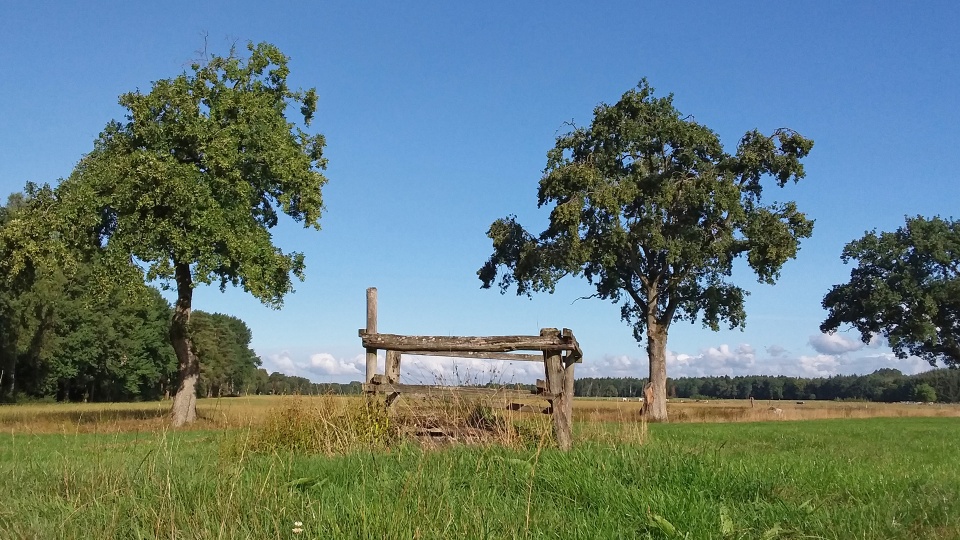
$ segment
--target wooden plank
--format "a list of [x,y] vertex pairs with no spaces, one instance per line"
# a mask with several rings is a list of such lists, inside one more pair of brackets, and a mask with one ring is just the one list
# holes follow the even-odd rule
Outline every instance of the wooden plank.
[[[377,290],[374,286],[366,290],[366,332],[376,334],[377,330]],[[377,365],[377,348],[366,346],[366,373],[365,382],[370,383],[376,373]]]
[[530,361],[543,362],[542,354],[531,354],[500,352],[461,352],[439,351],[418,351],[407,354],[414,356],[436,356],[456,358],[469,358],[499,360],[512,361]]
[[575,351],[579,347],[574,340],[560,336],[558,332],[544,336],[524,336],[520,335],[479,337],[473,336],[410,336],[360,331],[361,342],[366,349],[383,349],[411,353],[422,351],[429,352],[507,352],[520,350],[543,351],[553,350],[560,351]]
[[391,393],[412,394],[434,396],[465,396],[499,398],[505,397],[513,399],[520,398],[543,398],[548,399],[552,397],[548,394],[534,394],[527,390],[499,388],[482,388],[451,386],[419,385],[391,384],[364,384],[362,389],[366,392],[379,393]]

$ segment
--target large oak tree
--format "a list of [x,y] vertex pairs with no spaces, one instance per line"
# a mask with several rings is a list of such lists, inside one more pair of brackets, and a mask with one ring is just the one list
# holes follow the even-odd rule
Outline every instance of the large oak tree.
[[878,335],[884,336],[895,353],[902,359],[913,353],[934,365],[939,361],[949,366],[960,367],[960,221],[917,216],[906,220],[906,224],[893,232],[868,232],[861,238],[847,244],[842,253],[843,262],[857,261],[857,266],[852,269],[849,282],[834,286],[823,299],[823,306],[829,314],[820,329],[825,332],[835,332],[841,325],[848,324],[859,331],[865,344]]
[[513,216],[494,221],[487,234],[493,240],[493,254],[478,273],[485,288],[498,280],[502,292],[515,285],[518,294],[553,290],[557,280],[568,274],[584,276],[596,289],[595,296],[620,304],[623,319],[630,324],[639,343],[645,334],[654,402],[646,409],[650,420],[666,421],[666,350],[668,329],[675,320],[699,320],[715,331],[723,321],[736,328],[745,325],[744,299],[748,292],[728,281],[735,259],[743,257],[762,283],[774,283],[783,264],[797,254],[800,239],[811,236],[813,223],[791,203],[769,203],[761,198],[766,178],[779,187],[805,176],[801,161],[814,144],[791,129],[779,129],[767,136],[755,130],[744,134],[734,154],[725,151],[716,133],[675,109],[671,96],[657,97],[645,79],[613,105],[599,104],[589,127],[578,127],[558,137],[539,185],[539,206],[551,206],[549,226],[537,236],[524,229]]
[[148,93],[137,91],[121,95],[119,103],[128,110],[124,121],[111,121],[95,142],[94,150],[82,159],[72,175],[57,188],[63,205],[62,217],[77,242],[93,240],[120,269],[133,260],[145,268],[145,280],[171,282],[178,292],[169,335],[178,359],[179,383],[173,407],[173,425],[178,426],[196,420],[196,389],[200,368],[191,338],[190,317],[194,287],[201,283],[239,286],[269,306],[280,307],[285,294],[292,291],[292,276],[304,279],[304,257],[298,252],[285,253],[273,244],[270,229],[277,224],[281,212],[308,227],[319,228],[326,161],[322,153],[325,143],[323,135],[310,135],[285,116],[295,106],[308,127],[316,110],[316,90],[292,90],[288,85],[288,58],[272,44],[248,45],[245,59],[232,52],[226,57],[214,56],[177,77],[156,81]]

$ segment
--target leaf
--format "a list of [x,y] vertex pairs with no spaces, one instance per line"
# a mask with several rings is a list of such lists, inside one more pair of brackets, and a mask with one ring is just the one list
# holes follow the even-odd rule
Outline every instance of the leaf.
[[774,526],[764,531],[761,536],[761,540],[772,540],[780,537],[780,535],[784,532],[778,523],[774,525]]
[[672,523],[662,516],[658,514],[648,511],[647,517],[648,519],[648,524],[661,532],[669,538],[683,538],[683,536]]
[[312,478],[308,477],[302,477],[287,483],[286,485],[291,488],[295,488],[303,490],[319,487],[323,485],[327,482],[327,478],[322,478],[316,477]]
[[735,534],[736,530],[733,522],[729,516],[729,512],[726,506],[721,506],[720,511],[720,529],[721,535],[725,538],[730,538]]

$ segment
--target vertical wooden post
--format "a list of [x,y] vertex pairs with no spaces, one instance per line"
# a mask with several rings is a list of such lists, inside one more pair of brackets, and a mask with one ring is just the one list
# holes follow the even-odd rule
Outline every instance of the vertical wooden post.
[[[377,290],[374,286],[366,290],[366,333],[377,333]],[[368,348],[366,351],[366,384],[372,383],[377,367],[377,349],[372,349]]]
[[398,351],[390,350],[386,351],[385,376],[388,384],[398,384],[399,382],[401,359],[401,353]]
[[[563,416],[562,422],[572,442],[573,402],[575,393],[574,388],[574,370],[576,363],[574,359],[570,356],[565,356],[564,361],[563,384],[563,395],[560,408]],[[573,333],[570,329],[564,328],[561,334],[564,337],[572,337]],[[569,350],[566,355],[573,354]]]
[[[388,384],[399,384],[401,357],[401,352],[392,350],[387,350],[385,364],[385,379]],[[397,391],[387,395],[385,402],[386,406],[389,407],[397,400],[400,395]]]
[[[570,449],[572,441],[572,401],[573,393],[572,364],[568,392],[566,387],[568,383],[565,379],[565,371],[561,351],[543,351],[547,391],[554,396],[550,401],[551,405],[554,430],[560,449],[565,451]],[[541,329],[540,336],[559,336],[560,332],[556,329]]]

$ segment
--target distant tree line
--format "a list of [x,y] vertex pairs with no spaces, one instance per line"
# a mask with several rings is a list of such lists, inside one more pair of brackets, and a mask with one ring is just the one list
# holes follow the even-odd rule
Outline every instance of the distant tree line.
[[[60,245],[59,239],[39,231],[21,236],[39,244],[55,256],[18,260],[14,254],[29,249],[29,245],[12,246],[9,237],[2,237],[0,271],[21,263],[16,272],[7,272],[23,279],[2,279],[0,289],[0,401],[8,402],[27,399],[54,399],[58,401],[112,401],[155,400],[169,397],[176,392],[178,363],[168,335],[174,310],[158,289],[139,282],[111,279],[115,272],[96,252],[83,252]],[[317,384],[301,377],[291,377],[278,373],[268,374],[250,345],[252,334],[245,322],[231,315],[194,311],[191,318],[192,346],[201,364],[196,394],[203,397],[257,394],[359,393],[361,385]],[[42,214],[48,191],[28,189],[26,193],[14,193],[0,209],[0,233],[43,220],[17,220],[23,214]]]
[[[782,376],[688,377],[668,379],[668,396],[675,398],[702,399],[746,399],[751,397],[761,400],[859,400],[879,402],[918,401],[960,402],[960,369],[938,369],[914,375],[905,375],[896,369],[884,368],[867,375],[840,375],[822,378],[802,378]],[[575,394],[581,397],[616,397],[639,398],[646,380],[635,378],[583,378],[575,380]]]

